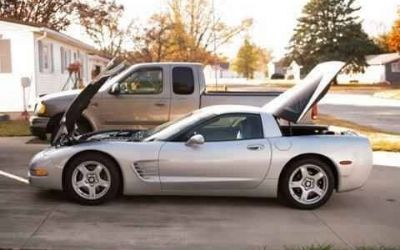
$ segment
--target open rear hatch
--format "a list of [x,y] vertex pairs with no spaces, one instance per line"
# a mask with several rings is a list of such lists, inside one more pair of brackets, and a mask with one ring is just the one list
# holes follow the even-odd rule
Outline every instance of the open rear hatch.
[[286,120],[295,123],[299,122],[305,115],[318,101],[324,97],[336,76],[346,64],[344,62],[336,61],[331,61],[318,64],[304,79],[293,87],[263,106],[263,109],[278,118]]

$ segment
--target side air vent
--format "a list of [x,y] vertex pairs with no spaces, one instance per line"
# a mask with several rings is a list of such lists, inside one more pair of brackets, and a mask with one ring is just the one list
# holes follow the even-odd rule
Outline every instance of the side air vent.
[[142,179],[146,181],[159,181],[158,162],[156,161],[148,160],[150,161],[142,161],[134,162],[133,165],[134,170],[138,176]]

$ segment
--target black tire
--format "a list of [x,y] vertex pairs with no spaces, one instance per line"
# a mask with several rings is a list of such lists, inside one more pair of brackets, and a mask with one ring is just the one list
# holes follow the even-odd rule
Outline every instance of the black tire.
[[[63,184],[63,189],[71,199],[81,204],[86,205],[96,205],[101,204],[110,200],[114,198],[118,195],[120,189],[121,183],[121,177],[119,169],[115,162],[107,156],[103,154],[99,153],[91,152],[81,154],[70,161],[65,170]],[[109,186],[102,196],[92,199],[83,197],[87,188],[87,195],[89,195],[89,188],[90,184],[87,184],[87,187],[82,187],[80,190],[82,195],[81,195],[76,191],[77,187],[74,188],[73,184],[74,172],[78,167],[88,162],[95,162],[107,169],[108,170],[103,170],[102,174],[106,173],[105,175],[109,181]],[[102,187],[95,187],[95,189],[101,191]],[[89,163],[87,168],[91,167]],[[75,175],[76,177],[79,173]],[[101,179],[99,177],[97,180]],[[96,185],[96,183],[92,184]],[[104,190],[107,188],[102,189]]]
[[[335,178],[331,168],[327,163],[317,158],[304,158],[293,162],[286,166],[281,175],[279,182],[278,198],[285,204],[291,207],[301,209],[315,209],[325,204],[331,196],[335,185]],[[308,166],[310,167],[306,167],[308,173],[314,169],[313,165],[317,169],[319,168],[324,177],[317,181],[311,179],[312,183],[306,182],[308,179],[303,180],[302,176],[298,182],[303,184],[300,188],[292,187],[292,193],[289,184],[291,182],[291,178],[300,178],[295,175],[301,174],[300,167]],[[314,195],[315,202],[306,203],[308,201],[300,202],[302,192],[305,192],[306,188],[321,187],[323,186],[324,194],[319,196],[315,191],[306,192],[306,196],[307,198]]]

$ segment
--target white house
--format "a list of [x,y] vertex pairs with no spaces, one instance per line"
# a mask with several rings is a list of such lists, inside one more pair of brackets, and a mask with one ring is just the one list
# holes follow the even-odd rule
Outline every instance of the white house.
[[358,83],[367,84],[388,83],[394,85],[400,85],[400,53],[387,53],[385,54],[373,55],[369,55],[365,58],[368,65],[365,69],[363,73],[343,73],[338,75],[338,83]]
[[[14,21],[0,19],[0,82],[1,86],[0,93],[0,112],[20,112],[24,110],[24,97],[28,111],[32,109],[36,98],[41,95],[61,91],[69,76],[68,67],[71,63],[78,62],[81,64],[81,77],[84,83],[86,83],[91,80],[91,72],[97,67],[101,67],[105,64],[107,60],[98,56],[91,55],[96,52],[93,47],[62,33],[41,26],[24,24]],[[30,78],[30,86],[25,89],[25,97],[23,94],[23,88],[21,84],[21,78]]]
[[215,79],[216,76],[218,79],[229,78],[237,78],[239,77],[238,74],[230,69],[230,63],[220,63],[216,65],[212,65],[210,64],[205,66],[204,69],[205,78],[208,79]]
[[273,61],[269,62],[267,66],[268,70],[268,75],[270,79],[274,74],[276,78],[276,75],[280,75],[284,77],[282,78],[289,79],[300,80],[301,76],[301,72],[302,66],[297,63],[296,61],[292,61],[289,66],[285,66],[283,60],[278,60],[280,61]]

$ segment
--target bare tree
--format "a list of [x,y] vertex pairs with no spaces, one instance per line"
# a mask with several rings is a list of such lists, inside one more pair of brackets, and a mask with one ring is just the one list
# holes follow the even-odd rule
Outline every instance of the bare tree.
[[247,19],[237,26],[230,26],[221,21],[220,17],[215,16],[215,20],[212,6],[208,0],[170,0],[167,11],[163,13],[157,14],[151,17],[141,32],[137,32],[133,39],[135,45],[134,52],[129,53],[133,61],[169,61],[173,60],[178,61],[194,61],[206,63],[214,63],[220,60],[219,56],[214,54],[212,51],[214,45],[218,48],[231,41],[231,39],[250,27],[252,21]]
[[94,6],[86,3],[79,3],[79,9],[80,23],[84,28],[86,32],[100,50],[105,54],[112,57],[120,55],[123,50],[123,45],[129,35],[132,28],[132,21],[126,28],[122,28],[120,23],[121,17],[124,12],[124,9],[122,5],[117,4],[115,0],[110,1],[104,0],[99,0]]
[[50,28],[58,31],[66,29],[71,23],[71,15],[76,9],[78,0],[56,0],[58,1],[50,0],[0,0],[0,17],[4,19],[11,19],[20,21],[26,23],[35,24]]

